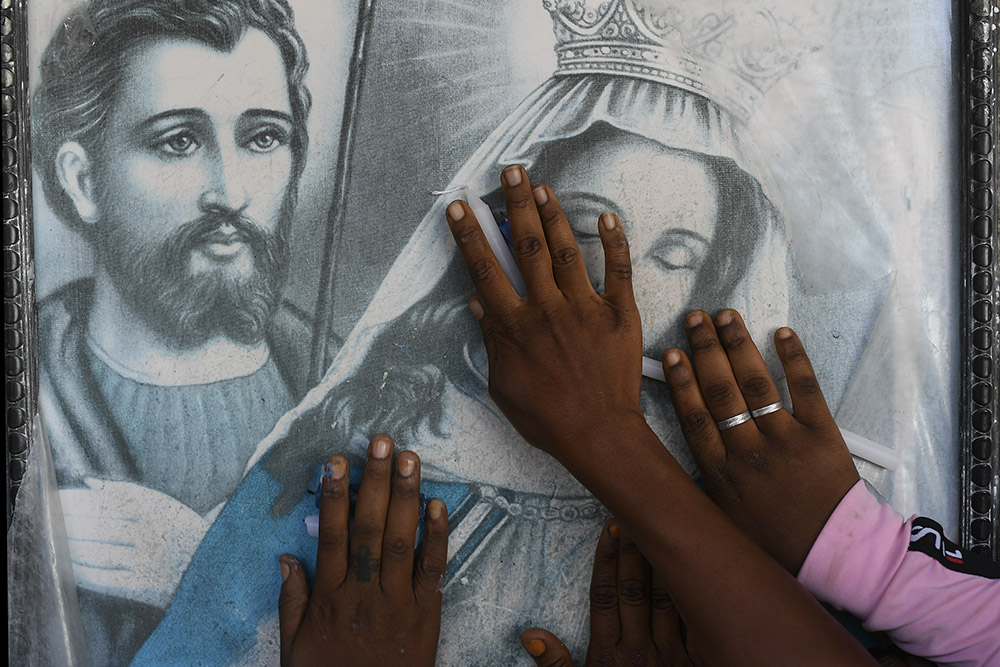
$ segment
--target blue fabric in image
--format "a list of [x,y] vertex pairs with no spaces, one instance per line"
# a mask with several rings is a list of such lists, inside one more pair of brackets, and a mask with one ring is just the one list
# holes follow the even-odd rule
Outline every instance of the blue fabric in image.
[[[281,517],[272,516],[270,509],[274,500],[284,489],[259,461],[249,473],[204,539],[183,579],[163,620],[135,657],[132,665],[222,665],[237,662],[258,644],[258,628],[268,619],[275,618],[281,583],[278,557],[285,552],[296,556],[305,566],[311,583],[315,571],[316,539],[308,535],[303,522],[306,516],[316,513],[315,498],[304,490],[302,499],[291,512]],[[423,482],[422,491],[428,496],[441,498],[452,512],[471,492],[469,485]]]

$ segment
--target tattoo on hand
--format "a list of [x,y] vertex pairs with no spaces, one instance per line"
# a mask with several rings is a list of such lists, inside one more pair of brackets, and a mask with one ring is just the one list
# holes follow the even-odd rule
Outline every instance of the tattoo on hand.
[[357,580],[367,582],[371,580],[373,574],[379,571],[380,565],[380,560],[374,557],[369,547],[361,547],[357,553],[352,556],[352,566],[356,574]]

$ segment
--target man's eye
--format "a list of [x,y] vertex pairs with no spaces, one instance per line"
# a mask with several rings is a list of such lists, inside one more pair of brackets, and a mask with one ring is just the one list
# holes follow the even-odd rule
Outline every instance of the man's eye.
[[249,144],[249,149],[259,152],[268,152],[273,150],[283,143],[284,139],[280,133],[270,129],[259,132],[251,137]]
[[198,148],[198,144],[195,140],[193,136],[187,133],[180,133],[167,137],[160,145],[160,149],[164,152],[171,155],[187,155],[192,153]]

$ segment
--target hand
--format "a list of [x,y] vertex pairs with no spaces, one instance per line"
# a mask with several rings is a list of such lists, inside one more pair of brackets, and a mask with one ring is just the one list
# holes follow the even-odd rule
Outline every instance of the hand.
[[493,254],[469,206],[458,200],[447,207],[449,224],[478,291],[470,300],[470,308],[480,322],[489,362],[489,394],[526,441],[550,453],[565,464],[568,456],[580,454],[582,441],[597,428],[608,428],[609,422],[619,425],[630,417],[644,422],[639,403],[641,371],[641,326],[632,291],[629,249],[620,220],[608,212],[600,217],[599,232],[606,258],[604,296],[596,294],[567,220],[551,188],[542,185],[532,191],[526,171],[517,164],[504,170],[502,179],[516,256],[528,289],[525,298],[518,297]]
[[[590,639],[587,652],[586,665],[606,667],[683,666],[692,664],[685,649],[680,630],[680,618],[665,586],[651,571],[650,566],[637,547],[613,519],[606,523],[599,540],[595,557],[590,593]],[[539,667],[571,667],[572,661],[567,648],[550,632],[533,627],[522,634],[520,641]]]
[[726,309],[719,314],[714,327],[710,316],[701,310],[690,313],[686,325],[694,366],[680,349],[670,349],[664,355],[665,372],[681,427],[698,463],[708,493],[726,513],[792,574],[796,574],[832,511],[859,478],[848,449],[827,406],[803,346],[792,330],[784,327],[775,333],[775,344],[784,369],[795,414],[784,408],[722,431],[715,422],[781,401],[780,395],[738,312]]
[[279,599],[281,666],[331,664],[366,666],[434,665],[441,618],[441,593],[439,589],[445,571],[448,530],[446,508],[440,499],[432,499],[427,505],[424,540],[414,569],[414,554],[419,508],[420,460],[413,452],[402,452],[397,459],[391,489],[393,442],[388,435],[376,435],[369,444],[369,457],[357,497],[353,531],[349,534],[349,464],[345,456],[333,456],[325,465],[320,504],[320,529],[314,590],[311,596],[303,569],[295,558],[286,554],[280,559],[283,582]]
[[87,488],[60,489],[60,502],[63,508],[74,575],[77,585],[88,590],[129,599],[162,608],[167,606],[194,553],[208,529],[209,523],[185,504],[157,490],[135,483],[87,478]]

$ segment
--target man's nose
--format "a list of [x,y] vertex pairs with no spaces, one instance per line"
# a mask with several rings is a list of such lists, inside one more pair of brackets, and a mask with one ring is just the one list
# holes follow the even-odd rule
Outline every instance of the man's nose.
[[238,156],[231,154],[227,151],[221,151],[212,166],[209,180],[206,187],[199,200],[199,206],[204,210],[215,208],[222,208],[234,210],[243,210],[249,203],[249,196],[246,174],[247,165],[241,165]]

